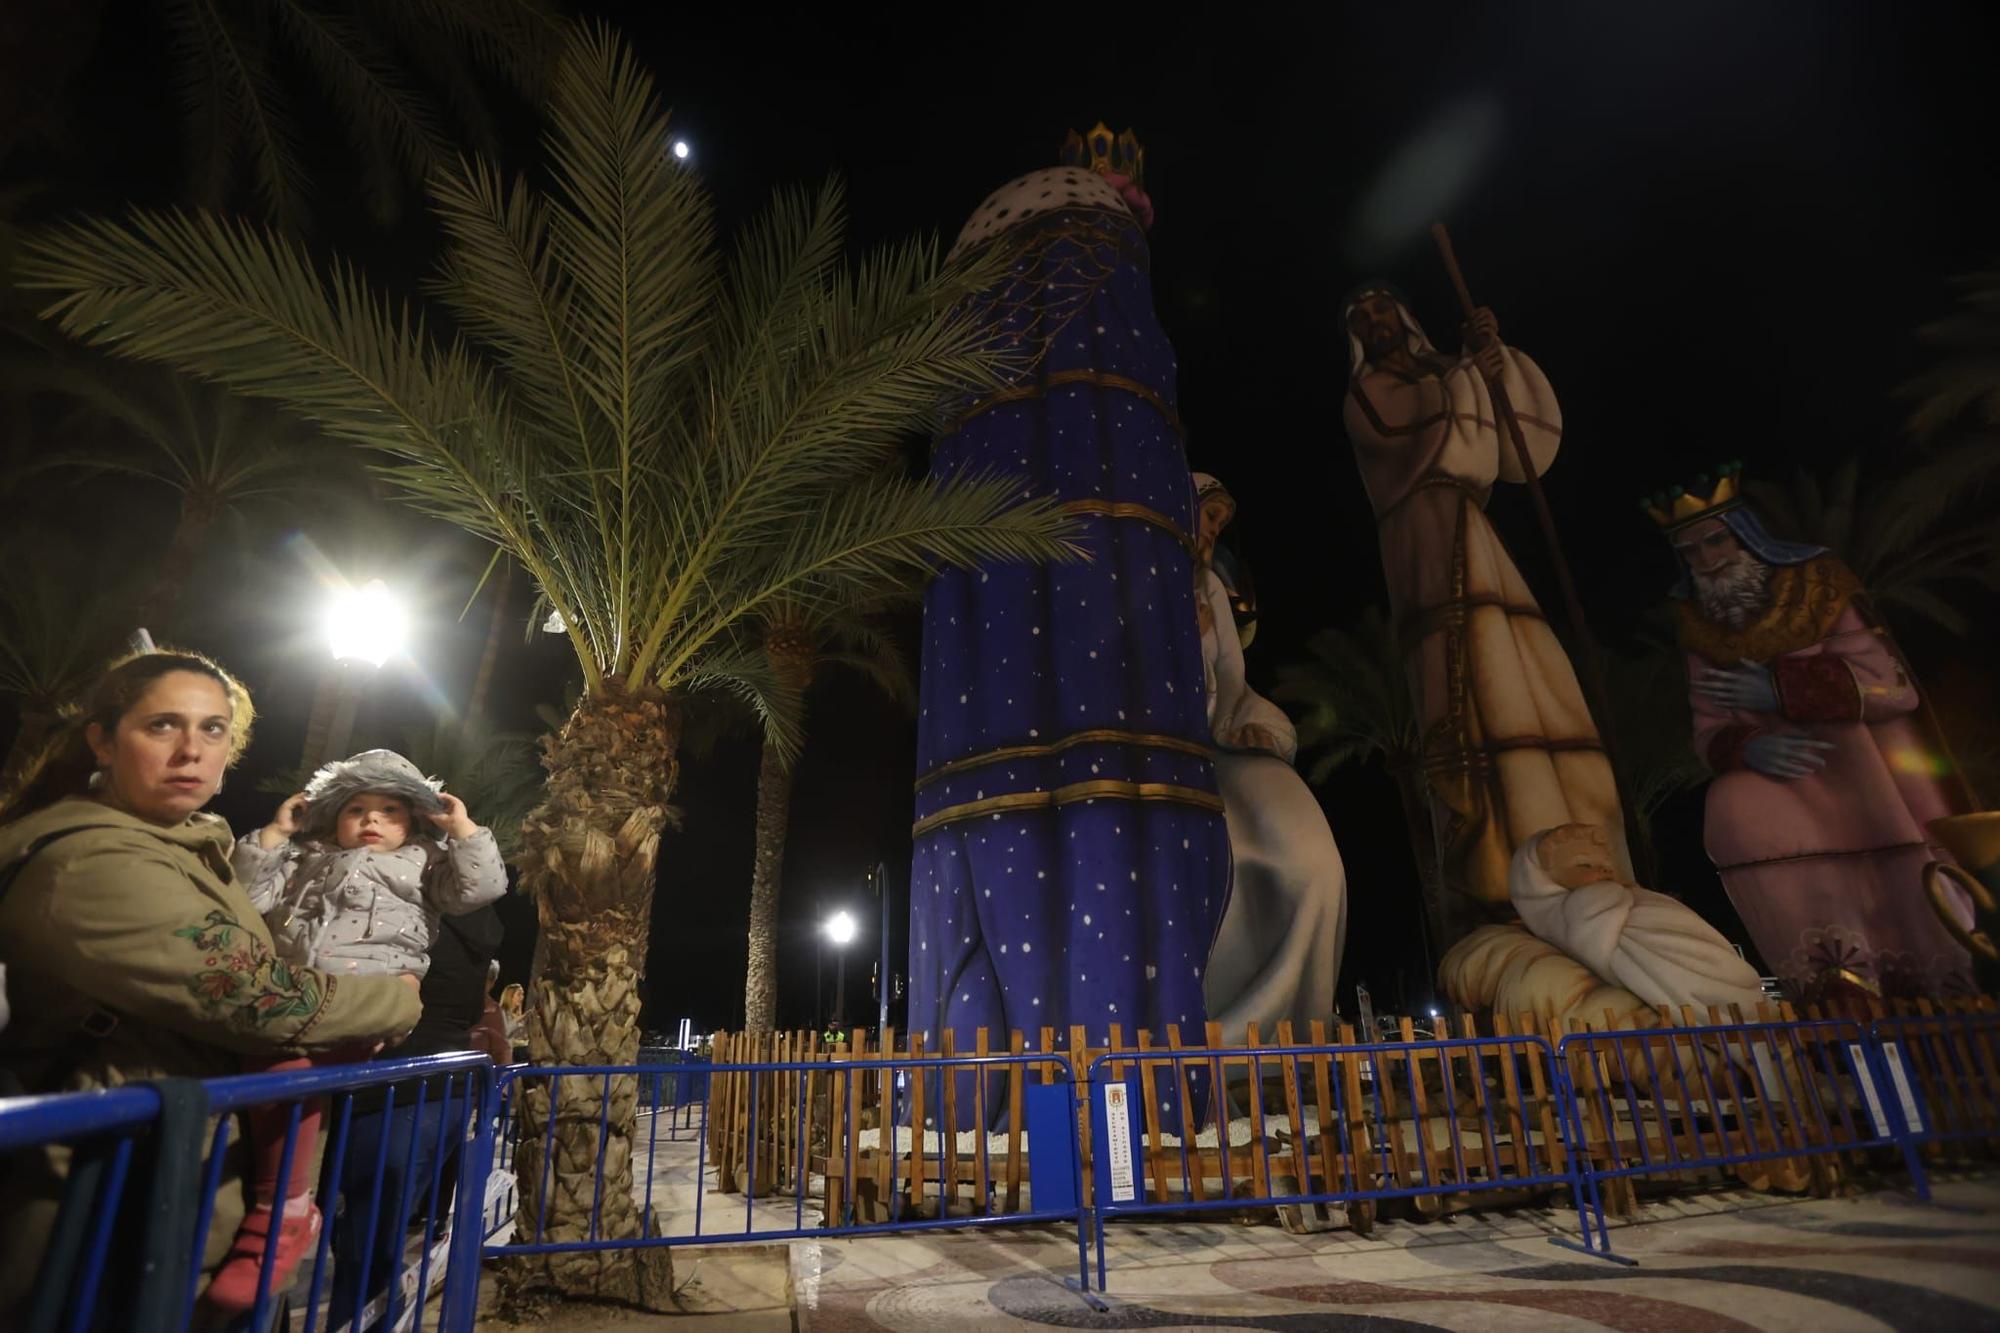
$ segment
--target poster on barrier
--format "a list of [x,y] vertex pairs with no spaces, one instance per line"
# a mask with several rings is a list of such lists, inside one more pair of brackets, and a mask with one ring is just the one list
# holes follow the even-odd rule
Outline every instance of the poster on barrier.
[[1924,1116],[1898,1042],[1891,1040],[1882,1042],[1885,1061],[1908,1127],[1914,1133],[1926,1132]]
[[1858,1043],[1849,1043],[1848,1048],[1851,1066],[1863,1093],[1873,1133],[1877,1137],[1887,1137],[1891,1132],[1874,1080],[1864,1047]]
[[1140,1201],[1143,1196],[1143,1174],[1139,1161],[1139,1138],[1133,1131],[1134,1084],[1123,1079],[1096,1084],[1096,1097],[1091,1108],[1093,1140],[1101,1148],[1093,1154],[1093,1172],[1100,1197],[1114,1204]]

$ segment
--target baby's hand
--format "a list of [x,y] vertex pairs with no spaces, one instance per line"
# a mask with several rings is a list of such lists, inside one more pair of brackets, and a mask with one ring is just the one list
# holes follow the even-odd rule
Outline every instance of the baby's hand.
[[274,850],[293,837],[301,826],[308,800],[304,793],[300,792],[286,799],[278,809],[272,821],[259,831],[259,844],[266,851]]
[[440,793],[440,800],[444,806],[444,810],[428,817],[452,838],[463,839],[472,836],[479,828],[470,817],[463,802],[450,793]]

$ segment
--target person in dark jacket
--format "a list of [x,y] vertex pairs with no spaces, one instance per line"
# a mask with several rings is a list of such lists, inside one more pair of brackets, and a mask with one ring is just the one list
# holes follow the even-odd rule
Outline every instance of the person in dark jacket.
[[[334,1269],[329,1327],[346,1329],[355,1309],[362,1277],[362,1255],[367,1251],[367,1303],[384,1295],[404,1253],[408,1232],[397,1223],[406,1187],[411,1198],[407,1223],[426,1223],[424,1234],[437,1234],[449,1212],[458,1156],[463,1144],[465,1079],[431,1079],[419,1114],[416,1082],[396,1085],[394,1109],[386,1108],[383,1093],[357,1095],[341,1175],[342,1208],[331,1229]],[[473,1050],[473,1029],[483,1016],[490,968],[504,932],[498,912],[490,905],[462,915],[444,917],[422,984],[423,1016],[402,1044],[381,1057],[398,1059]],[[438,1181],[436,1215],[429,1212],[433,1179]],[[379,1193],[376,1188],[376,1162],[385,1161]],[[451,1083],[451,1105],[445,1106],[446,1081]],[[368,1245],[372,1214],[374,1242]],[[330,1123],[339,1124],[337,1105]]]

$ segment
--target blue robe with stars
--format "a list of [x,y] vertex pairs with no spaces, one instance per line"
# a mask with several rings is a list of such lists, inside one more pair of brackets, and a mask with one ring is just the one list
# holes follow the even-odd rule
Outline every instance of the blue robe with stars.
[[1081,1025],[1100,1047],[1115,1024],[1129,1044],[1144,1029],[1163,1042],[1170,1025],[1198,1044],[1205,1018],[1201,978],[1228,894],[1229,846],[1210,757],[1191,542],[1197,520],[1175,402],[1176,360],[1152,306],[1145,234],[1127,213],[1099,207],[1046,212],[1002,236],[1025,252],[1007,281],[985,298],[994,323],[1032,365],[1010,388],[973,406],[933,447],[932,476],[972,470],[1018,476],[1024,493],[1057,495],[1080,516],[1091,561],[1064,565],[1005,564],[939,574],[926,593],[910,925],[910,1028],[936,1040],[947,1028],[963,1053],[983,1026],[999,1052],[1015,1029],[1035,1048],[1041,1028]]

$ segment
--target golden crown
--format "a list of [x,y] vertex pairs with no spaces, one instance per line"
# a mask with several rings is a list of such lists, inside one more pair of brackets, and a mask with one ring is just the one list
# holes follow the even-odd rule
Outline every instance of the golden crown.
[[1061,160],[1063,166],[1086,167],[1099,173],[1116,173],[1127,178],[1143,189],[1144,148],[1131,128],[1116,136],[1101,120],[1086,134],[1070,131],[1063,144]]
[[1676,486],[1640,500],[1641,507],[1661,529],[1671,531],[1736,507],[1742,503],[1740,488],[1742,465],[1740,460],[1727,463],[1718,468],[1712,485],[1707,474],[1697,474],[1690,487]]

